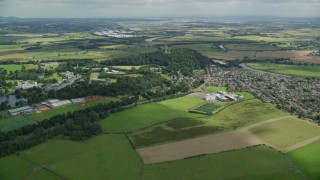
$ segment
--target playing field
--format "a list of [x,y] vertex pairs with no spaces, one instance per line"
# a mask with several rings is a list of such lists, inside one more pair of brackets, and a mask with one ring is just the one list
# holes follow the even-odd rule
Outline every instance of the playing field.
[[36,121],[42,121],[49,118],[54,116],[57,115],[69,112],[71,112],[83,109],[94,106],[100,103],[107,103],[112,101],[116,101],[119,99],[110,97],[104,97],[106,98],[101,98],[91,102],[89,102],[83,105],[81,104],[73,104],[62,107],[55,108],[45,111],[38,113],[37,113],[26,115],[26,117],[32,119]]
[[192,179],[289,179],[302,179],[302,176],[293,169],[290,169],[290,164],[282,154],[265,146],[258,146],[229,152],[201,156],[187,159],[155,164],[148,165],[144,167],[144,174],[143,179],[154,180],[160,180],[167,179],[165,180],[185,179],[183,180]]
[[279,64],[267,63],[248,63],[246,64],[252,68],[275,73],[282,74],[290,75],[294,76],[307,77],[320,77],[320,66],[307,66],[287,65]]
[[33,124],[37,122],[33,120],[33,119],[25,117],[19,116],[15,117],[12,117],[0,120],[0,131],[3,132],[7,132],[11,130],[23,127],[27,125]]
[[227,91],[227,88],[225,87],[220,87],[210,86],[206,86],[205,89],[206,92],[214,92],[223,91]]
[[140,105],[136,107],[128,109],[122,112],[112,114],[105,119],[101,121],[103,128],[105,128],[106,132],[116,133],[123,132],[130,132],[134,131],[151,126],[156,124],[175,119],[180,118],[190,118],[203,117],[204,115],[188,113],[187,109],[192,107],[200,103],[204,102],[202,99],[194,97],[186,96],[184,97],[178,98],[164,101]]
[[309,179],[313,179],[315,180],[320,179],[320,170],[319,172],[320,164],[320,156],[318,156],[318,155],[320,148],[320,141],[317,141],[317,142],[307,145],[301,148],[295,150],[289,153],[288,152],[288,156],[295,165],[299,168],[307,175]]
[[290,117],[276,121],[264,124],[253,128],[249,130],[259,137],[267,142],[272,144],[278,147],[283,148],[302,142],[306,140],[320,135],[320,127],[311,124],[298,119],[294,117]]
[[[49,141],[20,153],[20,157],[13,155],[0,159],[0,175],[1,179],[24,179],[31,175],[31,179],[46,179],[52,175],[52,172],[48,177],[47,172],[42,172],[41,166],[45,167],[61,176],[65,179],[108,179],[140,179],[140,175],[142,164],[138,156],[131,147],[124,135],[103,135],[92,138],[85,142],[74,142],[67,140],[57,138]],[[35,163],[31,165],[28,161]]]

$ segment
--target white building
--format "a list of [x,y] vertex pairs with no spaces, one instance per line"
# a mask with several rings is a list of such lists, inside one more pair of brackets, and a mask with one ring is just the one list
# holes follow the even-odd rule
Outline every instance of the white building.
[[33,112],[34,110],[29,106],[23,106],[25,107],[15,108],[17,109],[12,109],[8,110],[8,113],[13,116],[24,114]]

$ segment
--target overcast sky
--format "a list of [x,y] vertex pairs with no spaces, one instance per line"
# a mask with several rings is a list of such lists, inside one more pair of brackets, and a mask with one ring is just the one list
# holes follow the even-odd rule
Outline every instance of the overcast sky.
[[83,17],[172,17],[221,16],[272,16],[295,17],[320,17],[320,0],[0,0],[0,16],[33,17],[57,17],[61,18],[76,17],[80,18]]

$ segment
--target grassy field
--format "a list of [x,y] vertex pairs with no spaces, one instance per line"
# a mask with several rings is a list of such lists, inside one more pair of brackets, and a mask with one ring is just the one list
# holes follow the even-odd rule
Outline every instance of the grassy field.
[[288,168],[290,165],[282,154],[264,146],[255,146],[257,147],[248,148],[240,150],[203,156],[181,160],[168,162],[164,163],[152,164],[144,167],[144,174],[143,179],[154,180],[160,180],[164,179],[168,180],[172,179],[185,179],[183,180],[192,179],[289,179],[303,179],[303,177],[295,171]]
[[319,169],[320,165],[320,156],[318,156],[319,151],[320,147],[320,141],[313,143],[305,146],[301,148],[295,150],[289,153],[288,152],[288,156],[295,165],[299,168],[307,175],[309,179],[316,180],[320,179],[320,173]]
[[[35,173],[30,179],[46,179],[52,177],[52,174],[47,174],[47,172],[42,172],[40,167],[37,171],[34,167],[44,166],[49,169],[58,174],[66,179],[129,179],[140,179],[142,163],[138,156],[131,147],[130,144],[124,135],[101,135],[84,142],[75,142],[57,138],[27,150],[20,153],[20,156],[13,155],[0,159],[0,175],[1,179],[22,179],[26,177],[31,173]],[[28,160],[34,162],[34,165],[31,164],[24,160]]]
[[56,115],[63,114],[63,113],[72,112],[78,110],[85,109],[85,108],[94,106],[100,103],[107,103],[112,101],[116,101],[118,100],[117,98],[107,97],[106,98],[102,98],[91,102],[89,102],[83,105],[79,104],[73,104],[62,107],[55,108],[45,111],[38,113],[37,113],[26,115],[27,118],[32,119],[36,121],[41,121],[45,119],[47,119]]
[[272,122],[250,129],[250,131],[259,137],[267,142],[272,144],[278,147],[285,148],[311,138],[320,135],[320,127],[315,126],[294,117],[288,117],[288,118],[277,121]]
[[0,131],[3,132],[7,132],[14,129],[20,128],[24,126],[36,123],[37,122],[32,119],[20,116],[16,116],[18,117],[12,117],[0,120]]
[[132,68],[139,69],[143,66],[111,66],[114,68],[127,70],[131,70]]
[[320,66],[303,66],[291,65],[287,65],[268,63],[247,63],[247,65],[255,69],[257,69],[272,72],[280,74],[285,74],[294,76],[307,77],[320,77]]
[[192,97],[186,96],[180,98],[159,102],[146,104],[137,106],[138,107],[131,108],[122,112],[112,114],[101,122],[102,126],[104,127],[107,132],[115,133],[122,132],[130,132],[134,131],[151,126],[152,125],[179,118],[194,118],[203,116],[204,115],[188,113],[186,110],[205,101],[201,100],[203,99]]
[[282,111],[275,108],[275,106],[269,103],[264,103],[257,99],[252,99],[254,100],[245,101],[233,104],[214,114],[213,115],[190,119],[182,118],[159,124],[134,132],[130,134],[130,138],[136,147],[144,147],[156,144],[160,144],[170,142],[178,141],[183,139],[187,139],[208,134],[215,133],[232,130],[239,128],[258,122],[274,118],[288,115],[287,113]]

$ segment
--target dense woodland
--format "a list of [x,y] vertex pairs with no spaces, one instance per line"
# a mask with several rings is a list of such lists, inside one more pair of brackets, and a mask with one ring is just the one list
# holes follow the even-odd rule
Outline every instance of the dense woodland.
[[187,49],[173,49],[171,52],[167,54],[161,51],[154,52],[135,56],[104,61],[100,64],[111,66],[120,65],[146,65],[151,64],[158,65],[166,67],[164,73],[168,73],[176,75],[180,72],[182,75],[189,76],[193,74],[193,70],[200,69],[204,69],[208,62],[208,58],[193,50]]

